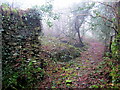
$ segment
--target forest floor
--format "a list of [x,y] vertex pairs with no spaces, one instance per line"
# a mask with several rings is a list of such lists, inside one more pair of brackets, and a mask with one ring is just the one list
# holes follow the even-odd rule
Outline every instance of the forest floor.
[[[106,75],[108,74],[103,70],[107,68],[107,67],[101,69],[100,64],[102,63],[103,59],[104,50],[104,46],[101,42],[95,41],[88,41],[88,48],[84,51],[81,52],[81,56],[78,57],[74,59],[69,61],[70,62],[54,62],[50,61],[47,66],[46,70],[47,76],[45,76],[45,80],[41,82],[40,83],[39,88],[88,88],[97,87],[97,85],[101,85],[101,86],[105,84],[106,81],[107,83]],[[46,49],[45,47],[44,49]]]

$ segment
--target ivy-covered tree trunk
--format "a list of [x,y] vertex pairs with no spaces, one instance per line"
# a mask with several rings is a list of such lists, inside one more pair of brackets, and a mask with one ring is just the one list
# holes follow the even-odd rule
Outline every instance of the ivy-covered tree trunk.
[[117,1],[115,8],[116,6],[116,12],[117,10],[116,16],[117,24],[116,22],[117,26],[117,32],[119,33],[116,34],[114,42],[112,46],[112,51],[113,57],[114,57],[118,60],[120,61],[120,0],[118,3]]

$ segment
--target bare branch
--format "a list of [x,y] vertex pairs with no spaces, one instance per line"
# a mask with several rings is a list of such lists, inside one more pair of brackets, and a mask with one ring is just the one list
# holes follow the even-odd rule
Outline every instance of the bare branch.
[[114,31],[118,34],[118,32],[115,27],[110,26],[105,23],[104,23],[106,26],[111,28],[115,30]]
[[78,14],[75,16],[87,16],[89,14]]
[[113,23],[113,21],[105,17],[106,16],[99,15],[99,17],[100,17],[112,23]]
[[117,10],[116,8],[108,4],[100,2],[97,3],[99,3],[111,8],[112,10],[113,8],[113,12],[117,15],[118,15]]
[[99,3],[112,8],[113,10],[117,10],[115,8],[108,4],[100,2],[97,3]]

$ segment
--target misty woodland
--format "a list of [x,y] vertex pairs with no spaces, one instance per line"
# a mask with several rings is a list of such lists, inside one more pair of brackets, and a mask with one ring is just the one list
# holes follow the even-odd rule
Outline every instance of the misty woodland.
[[84,2],[74,3],[69,7],[61,9],[54,9],[53,4],[54,0],[50,0],[43,5],[37,6],[33,6],[32,8],[28,8],[24,10],[7,3],[2,3],[0,6],[0,31],[2,46],[1,45],[2,59],[2,90],[27,90],[36,89],[40,90],[45,89],[47,90],[55,88],[60,89],[66,89],[71,90],[85,88],[107,88],[120,89],[120,2]]

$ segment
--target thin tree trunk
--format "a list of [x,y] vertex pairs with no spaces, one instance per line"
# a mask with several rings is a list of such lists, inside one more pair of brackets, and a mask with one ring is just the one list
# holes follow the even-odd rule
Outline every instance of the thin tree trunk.
[[77,20],[79,19],[77,15],[75,22],[76,20],[75,24],[75,28],[78,35],[79,41],[80,46],[84,46],[83,42],[82,41],[80,35],[81,37],[80,32],[79,30],[84,21],[84,17],[81,19],[83,19],[81,23],[79,25],[76,23],[80,22]]
[[83,46],[83,43],[81,39],[79,30],[77,30],[79,41],[80,45]]
[[113,37],[112,35],[110,38],[109,50],[110,54],[110,56],[108,57],[112,58],[112,49],[111,49]]

